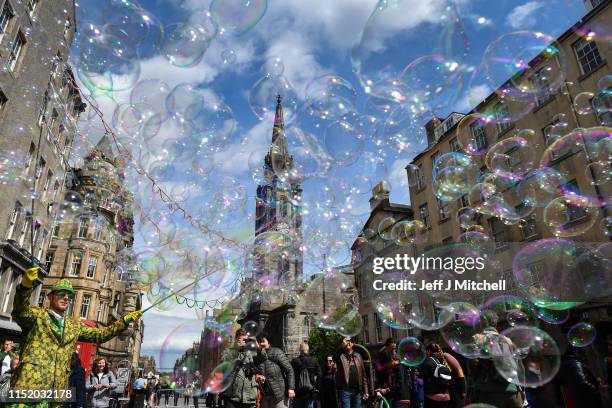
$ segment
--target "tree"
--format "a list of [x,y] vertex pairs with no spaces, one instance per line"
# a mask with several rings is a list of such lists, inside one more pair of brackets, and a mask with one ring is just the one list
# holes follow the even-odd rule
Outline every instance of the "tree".
[[310,332],[308,340],[310,355],[316,358],[322,367],[326,366],[325,362],[327,356],[335,354],[341,345],[343,337],[335,331],[318,328],[313,328]]

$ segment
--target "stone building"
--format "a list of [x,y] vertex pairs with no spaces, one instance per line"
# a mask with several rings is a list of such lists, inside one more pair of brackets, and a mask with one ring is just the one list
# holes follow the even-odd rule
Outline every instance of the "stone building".
[[[66,177],[70,171],[68,162],[80,112],[84,109],[79,90],[74,86],[72,70],[64,63],[68,58],[75,31],[75,5],[73,0],[42,1],[38,0],[23,1],[3,0],[0,4],[0,204],[4,210],[0,219],[0,337],[11,336],[18,341],[20,328],[11,321],[10,315],[15,288],[23,271],[33,263],[43,264],[50,244],[57,203],[63,199]],[[38,298],[39,288],[33,296],[33,300]],[[48,272],[43,268],[43,276]]]
[[376,293],[372,286],[374,279],[384,279],[385,275],[373,275],[373,258],[378,257],[393,257],[397,254],[405,254],[413,255],[414,246],[398,246],[393,239],[385,239],[381,237],[390,238],[389,234],[379,234],[379,226],[384,225],[384,220],[392,218],[394,223],[413,220],[413,211],[409,205],[391,203],[389,199],[389,192],[384,182],[380,182],[373,188],[370,200],[370,215],[364,224],[362,231],[351,247],[352,253],[352,264],[356,290],[359,297],[359,311],[362,321],[362,330],[359,336],[359,342],[370,349],[370,351],[380,348],[388,337],[398,340],[408,335],[408,330],[393,329],[385,324],[383,322],[375,311]]
[[[428,229],[425,242],[416,246],[415,253],[419,255],[456,241],[466,230],[460,225],[457,214],[461,208],[473,206],[482,198],[467,194],[453,201],[440,201],[435,197],[432,172],[435,161],[442,154],[461,151],[461,141],[470,141],[472,149],[485,150],[498,142],[517,135],[526,137],[528,148],[510,148],[506,151],[500,151],[498,157],[508,169],[528,168],[535,157],[534,166],[538,167],[544,151],[562,136],[577,128],[590,128],[612,124],[609,108],[612,104],[609,81],[602,85],[601,79],[610,75],[610,62],[612,58],[612,44],[588,32],[596,27],[609,27],[612,20],[612,1],[590,1],[590,10],[582,19],[558,38],[556,42],[567,59],[535,57],[521,74],[510,79],[466,114],[453,112],[446,118],[433,119],[425,125],[429,147],[416,156],[407,168],[410,188],[410,200],[416,219],[422,221]],[[497,217],[482,215],[476,219],[480,229],[492,238],[491,258],[497,263],[493,273],[508,283],[505,294],[520,294],[513,273],[513,257],[519,249],[534,241],[556,236],[544,219],[543,205],[536,205],[534,210],[518,222],[504,223]],[[564,175],[551,187],[560,188],[573,194],[594,197],[600,202],[609,202],[612,190],[610,182],[600,182],[589,166],[597,153],[586,136],[581,142],[547,155],[546,166]],[[610,302],[603,299],[571,309],[572,319],[587,320],[594,324],[598,331],[598,339],[593,350],[585,359],[590,360],[597,375],[602,375],[600,361],[605,354],[605,338],[612,335]],[[578,228],[597,216],[597,223],[583,233],[569,238],[587,245],[610,242],[609,226],[603,221],[610,216],[609,206],[602,205],[589,211],[569,205],[565,212],[562,228]],[[510,83],[532,83],[542,87],[542,82],[561,77],[559,69],[564,69],[564,80],[555,92],[535,96],[530,110],[518,112],[526,107],[501,98]],[[608,109],[580,108],[576,96],[588,91],[599,97],[592,100],[606,105]],[[507,202],[517,204],[511,211],[521,212],[526,204],[512,200],[518,185],[510,183],[502,193]],[[534,259],[530,268],[535,279],[548,271],[539,269],[544,259]],[[484,156],[473,155],[482,177],[490,171],[485,164]],[[562,339],[559,344],[566,344],[562,331],[568,328],[549,325],[550,333]],[[469,121],[468,115],[474,112],[492,120]],[[492,297],[491,293],[481,292],[473,303]],[[493,120],[504,117],[516,119],[510,120]],[[542,185],[537,193],[542,193],[546,186]],[[534,280],[534,288],[540,283]]]
[[[250,259],[253,275],[242,282],[239,297],[246,305],[246,310],[239,323],[254,321],[258,326],[258,331],[264,331],[271,336],[272,344],[283,349],[290,356],[298,355],[300,342],[307,338],[310,312],[297,302],[299,292],[304,289],[301,281],[303,272],[302,235],[301,202],[301,186],[294,176],[293,157],[289,154],[287,140],[285,134],[281,96],[278,95],[271,146],[265,157],[264,164],[264,184],[257,186],[256,208],[255,243]],[[306,305],[311,308],[317,305]]]
[[[129,266],[129,251],[133,242],[132,194],[123,187],[123,164],[113,153],[108,136],[104,136],[84,160],[83,167],[74,171],[75,177],[69,193],[82,198],[83,206],[78,216],[56,224],[52,233],[53,239],[44,262],[48,273],[38,300],[39,306],[48,303],[46,295],[55,281],[63,277],[69,278],[74,286],[76,295],[67,313],[89,324],[106,326],[129,312],[142,308],[142,292],[131,283]],[[97,356],[106,357],[114,368],[120,366],[133,368],[137,365],[145,325],[140,321],[136,327],[97,347]]]

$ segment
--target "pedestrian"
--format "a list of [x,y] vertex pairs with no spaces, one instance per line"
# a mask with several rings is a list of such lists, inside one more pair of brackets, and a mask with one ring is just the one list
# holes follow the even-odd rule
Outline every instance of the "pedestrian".
[[585,364],[576,355],[574,349],[570,346],[563,356],[560,372],[560,381],[569,388],[576,406],[582,406],[590,408],[602,408],[602,403],[601,398],[602,392],[601,385]]
[[394,408],[410,408],[413,391],[412,390],[412,382],[410,369],[407,365],[400,364],[400,360],[399,355],[395,354],[391,357],[391,361],[390,363],[392,367],[389,383],[389,388],[387,394],[391,400],[391,406]]
[[258,384],[266,380],[259,368],[259,363],[263,362],[266,358],[266,352],[261,349],[256,339],[250,338],[247,346],[247,336],[246,331],[242,329],[237,329],[235,336],[234,348],[225,349],[221,357],[221,361],[233,363],[234,367],[227,379],[230,384],[223,393],[225,404],[225,408],[255,408],[257,402],[258,388]]
[[361,355],[353,350],[354,343],[351,337],[345,337],[342,341],[341,352],[337,355],[335,360],[338,368],[336,374],[336,385],[338,392],[338,400],[342,408],[361,408],[361,400],[366,400],[369,398],[367,376]]
[[0,352],[0,356],[1,368],[0,375],[2,375],[6,372],[10,371],[11,360],[16,353],[14,351],[15,344],[12,340],[6,339],[2,345],[2,349]]
[[169,400],[171,389],[170,391],[170,386],[169,381],[167,378],[163,378],[162,381],[162,392],[164,397],[164,401],[166,408],[168,405]]
[[82,365],[79,357],[77,353],[73,351],[70,364],[71,371],[69,377],[69,388],[73,388],[75,393],[74,402],[69,402],[63,404],[64,408],[87,408],[87,397],[86,386],[85,371]]
[[88,377],[86,384],[88,395],[89,406],[93,408],[108,408],[110,405],[111,394],[117,386],[117,381],[115,376],[112,371],[110,371],[107,360],[102,357],[95,359],[92,365],[92,369]]
[[266,353],[267,359],[258,366],[265,378],[265,382],[261,384],[262,395],[261,402],[261,408],[286,408],[289,404],[289,400],[295,399],[295,377],[293,369],[288,358],[282,350],[271,345],[269,337],[266,333],[260,333],[256,338],[262,350]]
[[415,367],[411,373],[412,386],[413,394],[413,399],[415,407],[413,408],[424,408],[425,395],[424,386],[424,381],[421,377],[419,367]]
[[294,408],[315,408],[315,404],[319,397],[322,372],[319,364],[315,358],[309,355],[309,344],[304,342],[300,346],[300,356],[292,360],[292,367],[294,372],[296,385],[295,393]]
[[321,387],[320,394],[321,408],[338,408],[336,383],[335,376],[336,378],[337,367],[332,356],[327,356],[326,361],[321,380]]
[[[516,360],[510,357],[514,355],[515,347],[510,339],[502,335],[493,327],[496,322],[495,317],[489,313],[487,319],[491,322],[491,326],[486,328],[480,333],[474,336],[475,343],[480,347],[483,353],[488,358],[479,358],[474,368],[473,376],[474,380],[474,394],[471,400],[472,403],[483,403],[493,405],[500,408],[523,408],[523,402],[521,390],[518,385],[501,376],[495,366],[492,360],[493,357],[504,359],[509,363],[518,364]],[[517,365],[513,371],[517,374],[523,369]]]
[[443,354],[444,359],[447,363],[451,371],[452,380],[451,381],[450,394],[451,398],[449,408],[462,408],[465,406],[466,390],[466,382],[464,373],[461,365],[457,359],[450,353],[441,351]]
[[132,383],[132,391],[131,393],[128,408],[143,408],[145,404],[146,392],[146,381],[140,374],[137,379]]
[[424,408],[448,408],[450,403],[450,389],[452,376],[451,371],[440,346],[436,343],[431,343],[426,348],[426,358],[421,367],[424,383],[424,391],[425,395],[424,402]]
[[21,344],[20,363],[14,375],[12,389],[66,389],[68,385],[71,357],[77,341],[101,344],[110,340],[127,328],[130,323],[138,321],[142,315],[141,311],[132,312],[105,328],[93,328],[85,325],[78,319],[64,315],[74,297],[74,291],[71,283],[66,279],[60,279],[52,287],[48,295],[50,302],[50,308],[41,308],[30,304],[33,292],[33,283],[39,279],[39,267],[34,267],[25,271],[22,281],[16,288],[11,316],[22,330],[23,340]]
[[162,380],[161,380],[159,375],[156,375],[156,382],[155,389],[154,394],[155,392],[155,399],[156,405],[160,405],[162,403],[161,402]]
[[383,389],[388,388],[390,384],[390,378],[393,368],[392,359],[395,353],[396,353],[397,343],[393,338],[388,338],[385,342],[384,346],[376,353],[375,364],[376,388]]
[[19,364],[19,360],[20,358],[18,354],[12,356],[10,364],[8,371],[5,371],[0,377],[0,398],[7,398],[9,390],[11,386],[11,382],[12,376]]

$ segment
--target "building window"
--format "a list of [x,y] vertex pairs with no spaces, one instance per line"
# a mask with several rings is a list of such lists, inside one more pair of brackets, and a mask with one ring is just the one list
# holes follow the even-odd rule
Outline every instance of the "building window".
[[34,14],[34,13],[38,7],[40,0],[27,0],[27,4],[26,6],[27,10],[30,15]]
[[55,126],[57,122],[59,115],[56,109],[52,109],[51,118],[51,120],[48,127],[47,138],[49,141],[49,134],[55,134],[54,132]]
[[303,339],[307,341],[310,335],[310,332],[314,324],[313,322],[313,318],[311,316],[307,315],[304,318],[303,325],[304,331],[303,335]]
[[[586,217],[587,213],[582,207],[573,205],[569,202],[566,207],[566,216],[567,222],[572,222]],[[581,195],[576,178],[563,185],[562,189],[566,194],[571,195]]]
[[[522,221],[521,226],[521,231],[523,239],[527,239],[536,236],[538,232],[537,231],[535,216],[531,215]],[[517,207],[517,212],[522,211],[523,203]]]
[[367,345],[370,343],[369,330],[369,316],[367,315],[363,315],[362,318],[363,336],[364,344]]
[[[548,67],[544,67],[536,72],[529,78],[529,82],[531,82],[534,87],[534,89],[547,90],[550,88],[550,81],[548,76],[548,72],[552,69]],[[541,106],[553,97],[553,93],[545,92],[540,95],[536,95],[536,106]]]
[[50,100],[49,94],[48,90],[46,90],[43,99],[43,103],[39,112],[38,125],[41,126],[46,122],[46,114]]
[[504,133],[513,126],[510,120],[510,116],[507,104],[502,102],[501,102],[494,106],[494,111],[497,124],[496,124],[498,132],[500,135]]
[[81,305],[80,316],[81,318],[85,318],[85,320],[88,316],[89,307],[91,302],[91,295],[87,294],[84,294],[83,297]]
[[49,187],[51,181],[53,177],[53,174],[51,170],[48,170],[45,181],[43,185],[43,200],[46,200]]
[[467,194],[466,194],[462,196],[461,197],[459,200],[460,208],[467,207],[469,207],[469,199]]
[[55,237],[59,237],[60,228],[61,224],[58,223],[54,225],[52,233],[53,235],[51,236]]
[[48,251],[46,255],[45,262],[45,268],[48,273],[50,272],[52,264],[53,264],[55,252],[53,251]]
[[486,132],[485,126],[479,122],[475,122],[470,124],[470,131],[475,142],[476,148],[479,151],[484,149],[488,146],[488,142]]
[[427,203],[422,205],[419,208],[419,213],[421,220],[426,227],[430,227],[429,213]]
[[46,293],[45,291],[41,291],[39,295],[37,304],[40,308],[44,307],[44,303],[46,295]]
[[19,221],[19,216],[23,209],[20,203],[18,202],[17,202],[14,207],[12,212],[9,218],[9,221],[7,229],[6,239],[11,239],[13,236],[13,234]]
[[594,109],[597,114],[598,119],[601,125],[606,126],[612,126],[612,94],[610,88],[608,88],[599,92],[597,96],[593,100],[594,104]]
[[78,238],[85,238],[87,237],[87,233],[89,222],[90,221],[86,218],[81,218],[79,223],[78,234]]
[[8,99],[4,92],[1,89],[0,91],[0,113],[4,111],[5,108],[8,101]]
[[506,227],[503,222],[496,218],[490,219],[490,225],[495,244],[495,249],[501,249],[507,247],[507,234]]
[[445,238],[442,240],[442,244],[449,244],[453,242],[454,242],[452,236],[450,237]]
[[6,0],[2,9],[2,11],[0,15],[0,37],[1,39],[3,34],[7,33],[8,28],[10,21],[15,15],[12,9],[8,0]]
[[9,68],[11,72],[14,72],[16,68],[23,50],[26,43],[25,37],[20,30],[17,34],[10,52],[9,61]]
[[450,209],[447,202],[441,200],[437,200],[439,213],[439,221],[443,221],[448,219],[450,215]]
[[605,1],[603,0],[590,0],[590,2],[593,8],[595,8],[599,5]]
[[440,152],[436,152],[431,155],[432,168],[434,168],[435,167],[437,158],[440,156]]
[[461,148],[458,141],[456,137],[449,142],[450,148],[452,152],[461,152]]
[[512,148],[504,153],[507,169],[513,172],[519,168],[522,162],[520,151],[517,146]]
[[101,226],[97,226],[96,224],[94,231],[94,240],[98,241],[102,241],[102,235],[103,229]]
[[35,153],[35,145],[32,143],[31,142],[30,148],[26,157],[25,164],[25,169],[28,170],[31,166],[34,159]]
[[12,298],[14,294],[14,289],[16,285],[17,280],[20,275],[14,271],[9,267],[4,270],[0,279],[0,293],[2,297],[2,304],[1,311],[4,313],[9,313],[12,305]]
[[24,221],[21,228],[18,240],[19,245],[23,247],[28,230],[29,230],[31,219],[29,212],[22,210],[25,216]]
[[375,340],[377,344],[382,343],[383,339],[382,330],[382,326],[383,324],[378,314],[374,314],[375,320]]
[[68,18],[65,22],[63,35],[65,40],[68,40],[68,38],[70,34],[71,24],[71,22]]
[[579,64],[582,74],[587,74],[591,72],[604,62],[602,59],[595,41],[589,41],[583,38],[574,43],[573,46],[574,52]]
[[98,261],[97,257],[90,256],[89,259],[87,273],[87,277],[92,279],[95,275],[96,270]]
[[417,188],[419,191],[424,189],[425,187],[425,183],[423,169],[422,164],[418,165],[416,177],[416,180]]
[[70,275],[73,276],[79,276],[82,262],[82,253],[78,252],[73,252],[70,270]]

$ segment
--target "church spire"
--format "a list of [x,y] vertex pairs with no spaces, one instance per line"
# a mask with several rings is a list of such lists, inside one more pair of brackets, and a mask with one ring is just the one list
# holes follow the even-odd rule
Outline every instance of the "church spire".
[[278,93],[277,98],[271,147],[265,158],[265,167],[272,170],[278,174],[283,170],[287,171],[293,167],[293,158],[289,155],[284,126],[284,114],[282,104],[282,96]]
[[279,135],[284,134],[284,117],[282,105],[282,97],[279,93],[277,96],[277,102],[275,114],[274,125],[273,132],[272,143],[275,143]]

